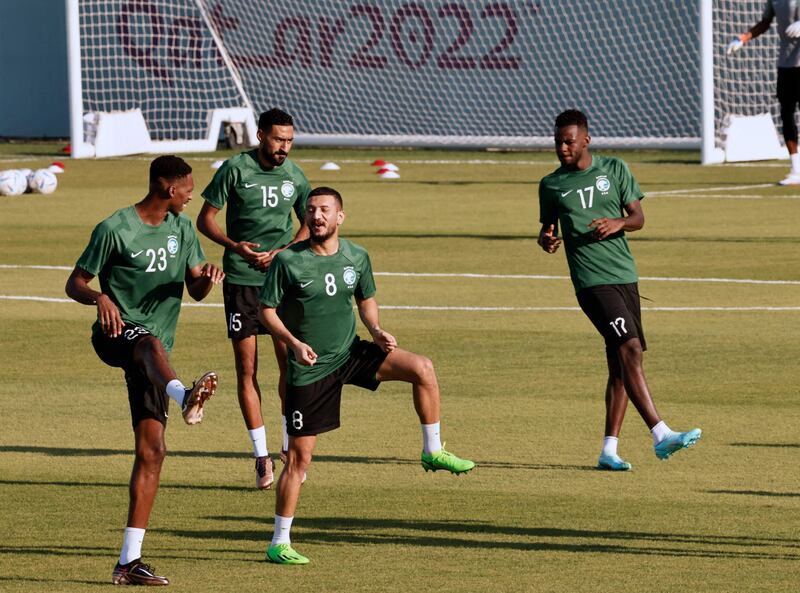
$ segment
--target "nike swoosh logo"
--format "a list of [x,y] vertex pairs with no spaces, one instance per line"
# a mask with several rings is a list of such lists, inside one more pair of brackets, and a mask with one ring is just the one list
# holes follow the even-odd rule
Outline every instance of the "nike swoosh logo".
[[144,251],[142,250],[138,251],[140,252],[133,253],[132,251],[131,256],[133,258],[134,258],[141,254]]
[[566,192],[562,192],[561,195],[563,197],[565,197],[570,194],[573,190],[570,190]]
[[244,186],[246,188],[252,188],[259,184],[256,184],[255,183],[251,184],[245,183]]
[[312,280],[305,283],[301,283],[300,286],[301,289],[306,287],[312,283],[314,281]]

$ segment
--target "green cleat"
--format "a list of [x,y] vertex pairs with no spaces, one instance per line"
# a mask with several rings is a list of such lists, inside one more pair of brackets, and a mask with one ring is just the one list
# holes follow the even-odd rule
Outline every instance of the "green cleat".
[[601,454],[599,458],[597,468],[602,470],[611,471],[628,471],[632,470],[632,465],[628,462],[625,461],[617,455],[607,455]]
[[291,546],[290,544],[277,544],[268,546],[266,554],[266,560],[272,563],[291,565],[301,565],[309,563],[309,559],[296,552]]
[[427,454],[423,451],[421,455],[421,464],[425,471],[436,471],[440,469],[447,470],[456,475],[467,472],[475,467],[475,462],[460,458],[442,448],[435,453]]
[[660,442],[654,447],[656,456],[662,460],[666,460],[675,452],[693,445],[701,438],[702,431],[698,427],[689,431],[681,433],[674,433]]

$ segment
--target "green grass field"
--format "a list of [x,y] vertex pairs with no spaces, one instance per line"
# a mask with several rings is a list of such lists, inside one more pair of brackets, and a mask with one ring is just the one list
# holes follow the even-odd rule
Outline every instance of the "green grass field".
[[[800,572],[800,515],[798,366],[800,325],[800,197],[798,190],[770,185],[785,175],[786,163],[700,167],[695,154],[666,152],[622,153],[647,194],[645,228],[629,237],[640,271],[647,340],[646,370],[659,410],[674,429],[704,428],[699,445],[661,463],[653,456],[651,435],[631,407],[619,447],[635,471],[620,476],[594,470],[602,439],[605,368],[602,341],[576,306],[563,253],[547,257],[534,242],[538,227],[537,181],[557,164],[552,153],[294,150],[313,185],[328,184],[342,191],[348,216],[342,234],[371,251],[384,327],[397,336],[402,347],[429,355],[436,365],[443,394],[443,436],[451,449],[478,462],[477,470],[460,477],[423,472],[418,463],[421,440],[408,387],[387,383],[376,394],[346,388],[341,429],[321,437],[292,531],[294,545],[313,560],[305,567],[273,566],[262,561],[272,526],[275,493],[254,490],[249,441],[236,402],[234,369],[218,289],[207,300],[213,307],[184,307],[172,361],[185,381],[212,367],[222,382],[201,426],[189,428],[174,417],[167,434],[169,452],[145,544],[144,557],[172,580],[173,591],[402,592],[783,592],[796,591]],[[149,157],[68,162],[55,195],[0,198],[3,226],[0,236],[0,501],[0,591],[88,591],[108,588],[125,521],[133,441],[122,373],[101,364],[88,341],[93,309],[62,301],[64,281],[98,221],[145,194]],[[261,379],[270,450],[279,449],[279,413],[270,345],[263,341]],[[0,169],[44,166],[57,159],[57,145],[0,145]],[[197,189],[186,214],[195,218],[218,153],[191,157]],[[379,180],[369,163],[380,156],[401,166],[401,180]],[[219,263],[222,250],[204,240],[208,258]],[[339,161],[340,172],[319,171],[325,160]]]

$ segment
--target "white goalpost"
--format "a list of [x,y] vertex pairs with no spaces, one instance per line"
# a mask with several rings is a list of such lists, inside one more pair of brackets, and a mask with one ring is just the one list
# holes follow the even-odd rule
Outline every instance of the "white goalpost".
[[[736,117],[768,113],[775,120],[774,92],[765,85],[776,69],[764,60],[775,40],[766,35],[734,60],[725,60],[724,45],[735,29],[748,26],[760,18],[759,0],[335,0],[278,2],[263,0],[66,0],[68,9],[71,121],[73,157],[100,156],[146,152],[214,150],[222,124],[243,125],[246,143],[255,144],[255,114],[278,105],[294,115],[298,145],[535,148],[552,146],[552,119],[565,108],[580,108],[589,114],[594,145],[605,148],[701,149],[704,163],[732,160],[731,139],[753,123]],[[766,79],[761,85],[750,82],[756,76]]]

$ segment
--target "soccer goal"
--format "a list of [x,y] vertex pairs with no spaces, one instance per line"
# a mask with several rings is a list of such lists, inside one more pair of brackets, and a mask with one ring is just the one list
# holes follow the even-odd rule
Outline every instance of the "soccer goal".
[[[212,149],[225,122],[243,124],[248,142],[255,143],[254,114],[277,105],[295,115],[298,145],[534,148],[551,146],[554,115],[567,108],[580,108],[589,114],[595,147],[701,149],[705,163],[724,160],[729,116],[760,114],[755,102],[774,115],[767,81],[775,72],[741,51],[748,67],[724,58],[724,43],[745,20],[758,20],[760,1],[708,0],[423,0],[305,0],[301,2],[273,2],[265,0],[69,0],[72,140],[74,156]],[[765,79],[762,86],[733,84],[729,80],[749,80],[757,74]],[[756,49],[768,55],[774,39],[767,35]]]

